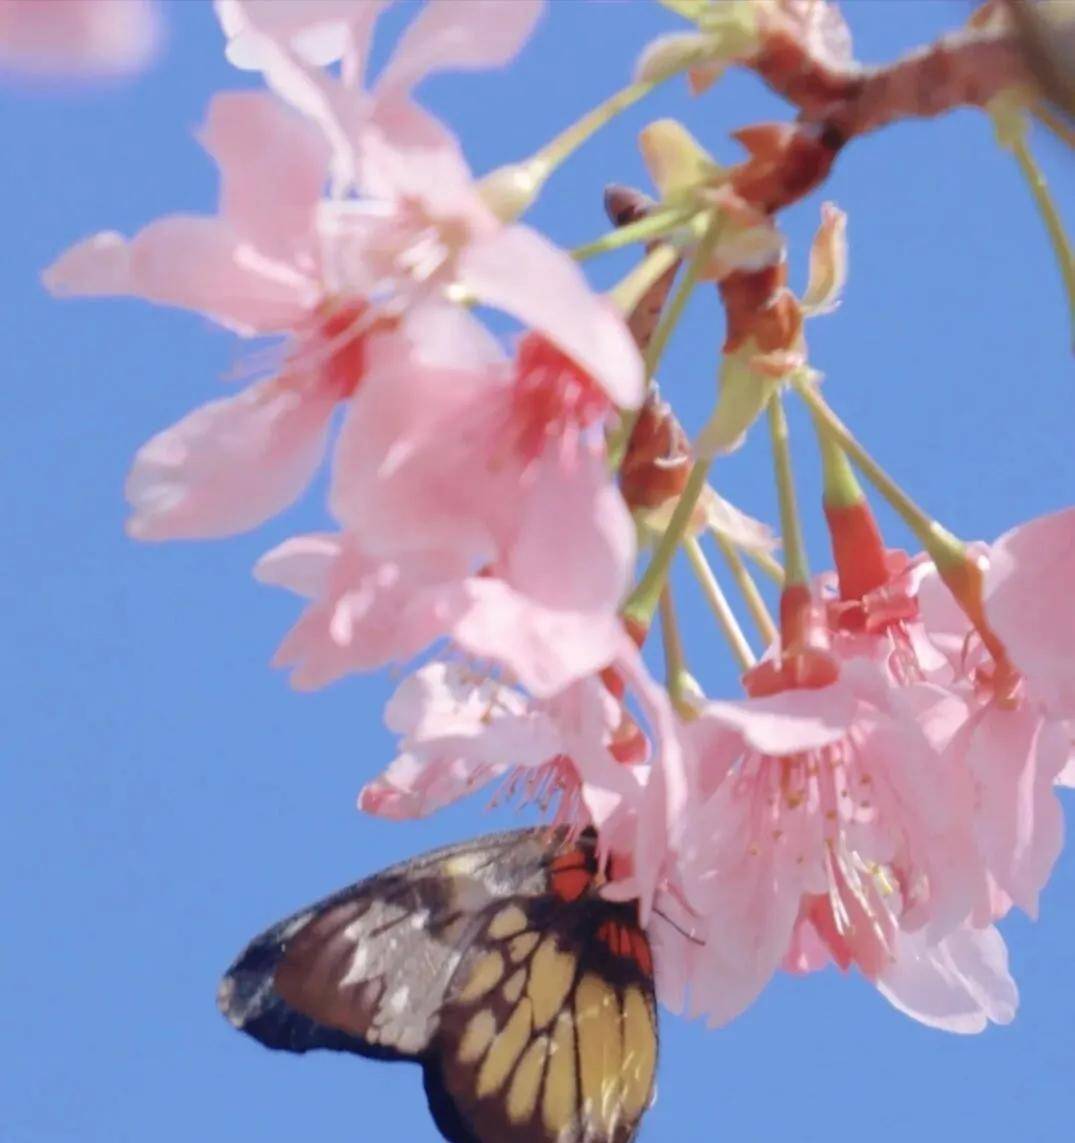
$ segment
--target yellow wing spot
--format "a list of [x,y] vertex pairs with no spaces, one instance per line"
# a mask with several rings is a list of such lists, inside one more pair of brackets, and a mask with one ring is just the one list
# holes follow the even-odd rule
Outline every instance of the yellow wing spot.
[[507,1105],[508,1118],[515,1124],[525,1123],[532,1118],[537,1105],[544,1068],[548,1040],[547,1036],[540,1036],[529,1045],[515,1070],[508,1092]]
[[458,1049],[458,1056],[461,1063],[470,1065],[480,1059],[496,1033],[496,1022],[493,1013],[488,1009],[483,1009],[474,1014],[468,1023]]
[[510,977],[503,987],[502,992],[504,997],[509,1005],[515,1005],[521,997],[523,988],[526,980],[526,973],[525,969],[520,968]]
[[611,986],[595,974],[585,974],[579,984],[574,997],[581,1077],[581,1104],[589,1125],[597,1132],[613,1133],[621,1115],[622,1016],[616,994]]
[[477,1097],[483,1098],[498,1091],[515,1065],[531,1034],[532,1028],[531,1003],[524,997],[513,1012],[506,1025],[490,1046],[479,1072],[477,1084]]
[[546,937],[534,955],[530,967],[527,991],[534,1005],[535,1026],[540,1029],[551,1023],[564,1004],[575,978],[576,960],[573,955],[559,950],[553,937]]
[[486,856],[479,852],[455,855],[444,862],[443,868],[445,873],[450,877],[472,877],[488,860]]
[[498,912],[489,925],[487,931],[490,937],[497,940],[508,938],[521,932],[528,927],[528,919],[523,910],[516,905],[509,905]]
[[569,1012],[563,1012],[557,1020],[552,1033],[542,1104],[542,1117],[547,1130],[558,1139],[569,1130],[574,1122],[577,1108],[575,1042],[573,1021]]
[[533,932],[527,932],[511,939],[509,943],[509,956],[514,963],[520,963],[532,953],[540,938],[540,934]]
[[459,999],[465,1002],[472,1002],[482,997],[498,984],[504,973],[505,966],[503,958],[499,952],[494,950],[480,957],[471,972],[464,987],[459,994]]
[[622,1073],[624,1110],[629,1119],[638,1118],[648,1107],[651,1097],[656,1061],[657,1042],[649,1003],[639,988],[632,986],[626,990],[623,1003],[623,1066]]

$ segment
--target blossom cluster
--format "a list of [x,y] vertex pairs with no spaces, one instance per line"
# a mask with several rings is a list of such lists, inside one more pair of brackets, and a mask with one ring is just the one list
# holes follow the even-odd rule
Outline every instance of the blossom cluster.
[[[256,578],[301,596],[305,607],[275,657],[302,690],[396,663],[408,668],[385,712],[400,753],[359,795],[362,810],[393,819],[423,816],[486,785],[539,806],[568,829],[596,828],[612,897],[638,899],[656,946],[659,993],[668,1005],[721,1024],[747,1007],[775,972],[857,967],[895,1007],[933,1026],[966,1033],[1012,1019],[1018,999],[996,923],[1015,905],[1033,916],[1063,840],[1057,785],[1074,785],[1075,667],[1075,508],[1023,524],[991,544],[964,545],[910,505],[828,408],[809,362],[803,321],[833,307],[846,280],[845,216],[826,204],[802,297],[790,290],[777,211],[819,185],[850,136],[882,121],[856,111],[864,81],[838,11],[820,0],[676,0],[695,29],[660,40],[643,55],[632,97],[681,72],[700,94],[730,65],[750,66],[801,109],[798,122],[739,131],[748,159],[725,169],[677,124],[662,120],[643,131],[642,149],[660,199],[614,191],[606,247],[648,242],[640,269],[605,296],[590,286],[575,257],[518,219],[583,131],[513,166],[475,179],[454,132],[419,103],[414,91],[431,72],[504,67],[522,48],[543,12],[541,0],[432,0],[412,19],[374,80],[365,77],[370,41],[386,0],[215,0],[230,62],[263,78],[264,88],[215,95],[198,138],[220,170],[217,214],[161,217],[132,237],[100,232],[64,252],[44,275],[54,295],[129,295],[197,311],[244,338],[275,337],[273,368],[152,437],[136,455],[127,483],[131,536],[146,540],[223,537],[254,528],[298,500],[328,458],[331,530],[290,538],[258,560]],[[728,320],[714,416],[692,444],[656,391],[652,374],[682,297],[699,283],[716,283]],[[708,698],[682,660],[665,576],[678,548],[689,555],[743,665],[743,697]],[[814,410],[826,463],[825,508],[835,570],[809,576],[798,529],[781,402],[794,392]],[[769,416],[783,522],[781,569],[774,533],[724,500],[707,482],[712,457],[739,447]],[[711,531],[726,551],[769,645],[755,662],[702,555],[698,537]],[[911,557],[884,544],[854,468],[901,509],[924,549]],[[779,621],[770,619],[743,556],[780,575]],[[642,653],[660,607],[667,678],[659,683]],[[485,326],[477,306],[503,312],[521,326],[510,348]]]

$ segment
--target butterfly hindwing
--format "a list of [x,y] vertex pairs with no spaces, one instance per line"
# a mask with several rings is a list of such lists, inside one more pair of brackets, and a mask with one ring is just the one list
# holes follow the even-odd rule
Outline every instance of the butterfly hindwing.
[[432,1114],[444,1137],[457,1143],[627,1143],[651,1097],[657,1042],[649,944],[637,921],[636,906],[605,901],[596,893],[593,839],[568,843],[561,834],[535,828],[497,835],[435,852],[384,871],[288,918],[255,939],[223,977],[219,1005],[232,1023],[270,1047],[300,1052],[323,1047],[384,1059],[410,1059],[422,1064]]
[[[550,865],[550,892],[539,896],[504,900],[489,907],[449,986],[434,1047],[432,1068],[426,1079],[432,1108],[448,1138],[481,1143],[626,1143],[634,1137],[641,1117],[651,1101],[657,1049],[656,1017],[649,944],[638,924],[636,905],[607,902],[593,892],[593,854],[584,839],[577,848],[561,852]],[[582,890],[581,872],[589,880]]]

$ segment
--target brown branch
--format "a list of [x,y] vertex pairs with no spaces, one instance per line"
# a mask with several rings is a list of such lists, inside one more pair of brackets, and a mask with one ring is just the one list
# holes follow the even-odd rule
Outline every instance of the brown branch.
[[1007,88],[1033,83],[1018,36],[1012,32],[982,33],[961,30],[890,65],[865,72],[856,93],[840,103],[831,105],[821,114],[822,121],[848,139],[904,119],[933,117],[960,107],[982,107]]
[[829,27],[810,27],[791,17],[786,9],[771,10],[768,26],[762,29],[762,48],[746,63],[771,89],[798,109],[801,122],[823,125],[838,132],[845,141],[901,119],[931,117],[962,106],[982,106],[1007,87],[1034,82],[1035,67],[1030,66],[1026,33],[991,7],[977,24],[958,30],[891,63],[872,67],[861,66],[850,57],[850,40],[837,9],[831,5],[824,8]]

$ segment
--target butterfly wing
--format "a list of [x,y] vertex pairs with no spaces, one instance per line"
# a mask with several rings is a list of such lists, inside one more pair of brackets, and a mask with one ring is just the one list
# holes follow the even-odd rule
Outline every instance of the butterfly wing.
[[[448,1138],[495,1143],[625,1143],[635,1137],[640,1119],[652,1099],[657,1052],[656,1014],[649,943],[638,924],[636,905],[606,902],[590,888],[567,901],[557,892],[499,902],[488,909],[449,986],[425,1079],[432,1110]],[[572,850],[556,859],[570,870]],[[550,878],[571,885],[575,872]]]
[[536,828],[503,834],[440,850],[384,871],[284,920],[253,941],[223,977],[218,1000],[231,1023],[270,1047],[300,1052],[323,1047],[384,1059],[410,1059],[422,1064],[431,1112],[444,1137],[457,1143],[627,1143],[650,1100],[657,1040],[649,947],[633,906],[603,901],[594,890],[593,840],[567,844],[562,836]]
[[520,830],[448,847],[393,867],[345,889],[284,920],[254,939],[223,976],[217,1002],[231,1023],[269,1047],[298,1053],[323,1047],[379,1058],[417,1059],[427,1049],[438,1024],[444,993],[485,907],[505,894],[541,892],[545,882],[542,862],[550,844],[547,830]]

